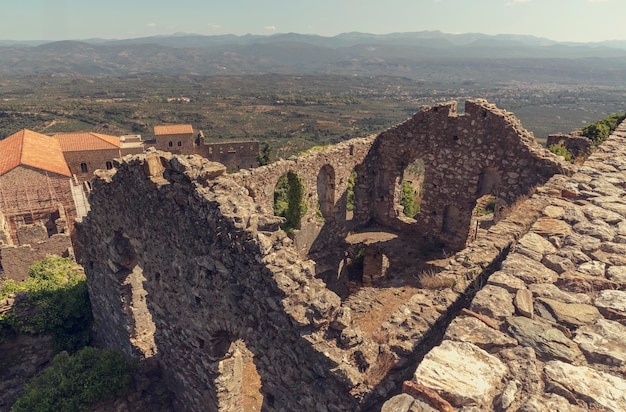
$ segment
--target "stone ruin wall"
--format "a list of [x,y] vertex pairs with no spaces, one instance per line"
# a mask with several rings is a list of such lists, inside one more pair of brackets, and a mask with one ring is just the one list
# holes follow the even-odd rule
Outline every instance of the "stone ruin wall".
[[[385,226],[426,238],[432,242],[442,243],[447,250],[459,250],[467,244],[472,218],[472,212],[479,197],[490,194],[497,198],[496,219],[499,212],[530,192],[534,186],[543,184],[554,174],[564,172],[564,167],[556,157],[541,147],[530,133],[524,129],[514,115],[498,108],[483,100],[470,100],[465,103],[465,113],[458,113],[456,102],[422,108],[412,119],[381,134],[364,163],[367,170],[364,177],[368,181],[362,186],[370,189],[369,196],[358,196],[360,209],[370,207],[371,218]],[[400,206],[401,188],[399,184],[405,168],[417,159],[423,160],[425,166],[421,211],[413,220],[404,218]]]
[[[265,406],[268,410],[366,410],[386,397],[415,370],[416,360],[431,348],[463,302],[474,281],[499,262],[515,242],[530,226],[539,209],[515,213],[490,229],[489,239],[460,252],[441,276],[450,278],[452,287],[437,291],[421,290],[382,324],[376,338],[364,334],[351,320],[350,309],[316,277],[315,262],[301,258],[311,243],[292,241],[278,227],[280,220],[271,215],[275,182],[284,173],[292,169],[305,181],[309,213],[317,206],[318,172],[328,164],[334,172],[334,216],[311,233],[324,233],[325,224],[342,234],[371,221],[396,225],[395,189],[403,168],[390,165],[385,158],[404,152],[404,161],[411,161],[425,136],[411,149],[408,143],[392,147],[393,140],[410,138],[427,124],[449,134],[452,125],[457,130],[448,143],[437,143],[439,139],[427,139],[431,155],[441,148],[447,155],[428,165],[425,185],[435,179],[427,175],[447,163],[455,136],[467,134],[477,145],[492,139],[477,156],[485,161],[470,173],[469,165],[437,174],[441,188],[463,187],[462,206],[474,203],[481,170],[491,167],[512,180],[495,194],[510,203],[561,167],[556,158],[530,143],[528,134],[518,134],[519,163],[505,154],[498,162],[499,146],[517,130],[510,116],[482,102],[467,104],[465,115],[457,115],[450,105],[426,109],[402,125],[386,132],[377,139],[362,139],[346,142],[321,152],[234,175],[223,175],[224,167],[194,156],[174,156],[157,152],[121,159],[116,165],[116,171],[101,172],[94,181],[90,213],[78,227],[99,342],[140,358],[154,358],[161,364],[169,389],[176,393],[178,410],[241,410],[237,381],[224,371],[237,369],[237,342],[242,342],[254,355],[255,366],[261,377]],[[350,171],[358,169],[356,222],[345,222],[345,192]],[[508,175],[510,168],[523,166],[525,171],[534,166],[533,175]],[[432,199],[426,194],[423,207],[437,208],[444,199]],[[445,238],[453,245],[465,245],[466,234]],[[501,128],[490,134],[491,128],[476,125],[483,118]],[[459,164],[473,160],[457,147]],[[441,180],[445,172],[456,185]],[[462,177],[455,181],[452,172],[461,171]]]
[[[356,367],[343,359],[343,352],[324,337],[341,304],[339,297],[325,288],[322,282],[314,277],[313,262],[301,260],[284,233],[278,229],[279,220],[259,212],[246,191],[226,175],[212,180],[215,164],[196,157],[172,158],[162,153],[121,161],[116,173],[94,180],[94,194],[91,199],[92,212],[78,227],[80,241],[83,246],[98,340],[103,344],[121,349],[128,355],[157,358],[166,372],[168,386],[178,395],[179,409],[214,410],[224,402],[237,404],[237,397],[224,397],[224,391],[206,383],[212,382],[219,387],[220,370],[233,355],[232,343],[241,339],[255,356],[255,364],[263,382],[263,395],[268,407],[286,410],[337,410],[354,409],[358,402],[348,394],[355,384],[348,378],[357,374]],[[302,368],[304,359],[312,367]],[[109,217],[97,212],[106,210]]]

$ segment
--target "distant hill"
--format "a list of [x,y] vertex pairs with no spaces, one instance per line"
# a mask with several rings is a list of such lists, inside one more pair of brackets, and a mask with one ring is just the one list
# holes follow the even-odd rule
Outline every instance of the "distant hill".
[[280,73],[291,74],[334,74],[367,76],[388,75],[435,81],[470,80],[480,82],[517,81],[531,81],[535,80],[578,83],[619,84],[626,82],[626,42],[616,41],[590,44],[560,43],[543,38],[516,35],[452,34],[430,32],[381,34],[345,33],[332,37],[291,33],[267,36],[251,35],[240,36],[230,35],[208,36],[185,34],[118,40],[92,39],[81,41],[39,42],[0,41],[0,75],[23,75],[64,73],[91,76],[121,76],[145,73],[172,74],[199,74],[203,75]]

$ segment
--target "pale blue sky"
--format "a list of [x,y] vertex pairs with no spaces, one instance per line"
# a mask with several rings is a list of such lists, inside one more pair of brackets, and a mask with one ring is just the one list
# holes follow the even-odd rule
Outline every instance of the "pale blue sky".
[[560,41],[579,41],[626,40],[626,0],[618,0],[218,0],[101,0],[96,2],[92,0],[3,0],[0,9],[0,40],[25,40],[43,39],[48,40],[101,38],[128,38],[180,32],[203,34],[267,34],[292,32],[317,34],[329,36],[352,31],[375,33],[407,32],[427,30],[439,30],[450,33],[479,32],[489,34],[528,34]]

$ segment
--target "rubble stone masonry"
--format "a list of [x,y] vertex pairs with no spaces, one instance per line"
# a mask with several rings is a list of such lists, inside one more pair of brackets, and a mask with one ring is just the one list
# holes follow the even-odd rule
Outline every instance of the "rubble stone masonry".
[[[617,346],[626,340],[623,267],[624,175],[624,130],[617,133],[581,168],[563,163],[540,147],[512,115],[481,100],[467,102],[461,114],[453,103],[424,108],[412,118],[374,138],[352,140],[297,158],[228,176],[224,166],[196,156],[178,156],[156,151],[115,161],[115,170],[99,172],[94,180],[90,213],[77,227],[94,315],[98,343],[159,364],[177,410],[242,411],[240,344],[250,351],[262,383],[263,410],[370,411],[382,408],[386,411],[431,410],[425,403],[475,410],[624,410],[623,350],[607,351],[595,343],[607,338]],[[457,251],[438,276],[445,281],[440,289],[419,289],[373,331],[364,333],[352,318],[349,300],[343,300],[316,275],[327,262],[309,260],[312,253],[323,249],[343,251],[345,237],[374,225],[396,234],[440,242]],[[309,209],[292,241],[279,227],[282,219],[272,215],[274,187],[281,175],[291,171],[301,176]],[[422,211],[415,219],[403,219],[398,211],[399,181],[406,166],[421,157],[426,167]],[[485,235],[467,243],[474,203],[482,194],[494,194],[501,206],[511,207]],[[381,256],[382,274],[367,273],[374,285],[378,276],[417,276],[408,265],[399,275],[392,257]],[[347,180],[353,170],[357,172],[354,217],[346,212]],[[599,394],[584,385],[590,378]]]

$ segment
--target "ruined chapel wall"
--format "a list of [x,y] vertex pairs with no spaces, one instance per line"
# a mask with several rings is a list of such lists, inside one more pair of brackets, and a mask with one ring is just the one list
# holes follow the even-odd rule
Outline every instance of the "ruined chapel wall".
[[[272,400],[275,409],[314,410],[324,405],[330,410],[355,409],[356,401],[348,392],[356,383],[344,377],[356,369],[324,336],[340,305],[340,299],[315,278],[314,262],[301,260],[284,232],[277,230],[279,220],[258,212],[252,198],[229,175],[210,180],[202,172],[214,164],[198,157],[174,157],[162,154],[124,158],[115,173],[103,173],[94,181],[90,213],[79,226],[79,238],[84,250],[84,259],[98,336],[101,343],[137,355],[138,351],[129,335],[133,335],[134,316],[150,316],[155,326],[154,351],[162,366],[169,387],[176,393],[180,410],[205,410],[207,405],[215,405],[217,397],[210,383],[219,376],[219,362],[234,340],[242,339],[255,356],[254,361],[261,377],[266,401]],[[127,272],[139,266],[143,273],[144,303],[128,297]],[[145,313],[130,307],[145,305]],[[334,371],[339,365],[343,373]],[[100,242],[88,242],[96,237]]]
[[[536,185],[544,183],[553,175],[562,171],[563,167],[557,157],[541,148],[530,133],[523,129],[517,119],[510,113],[499,109],[483,100],[472,100],[465,103],[465,113],[457,114],[455,102],[422,108],[415,116],[404,123],[383,133],[379,136],[370,156],[365,162],[368,167],[368,186],[372,188],[371,197],[365,200],[372,206],[371,212],[377,221],[400,230],[414,231],[434,240],[442,241],[454,249],[461,249],[466,243],[471,220],[471,214],[479,194],[480,177],[487,171],[496,175],[497,184],[486,190],[498,198],[499,204],[510,205]],[[400,182],[405,167],[417,159],[422,159],[425,165],[424,190],[420,213],[416,217],[417,223],[411,224],[402,217],[398,206],[401,194]]]

